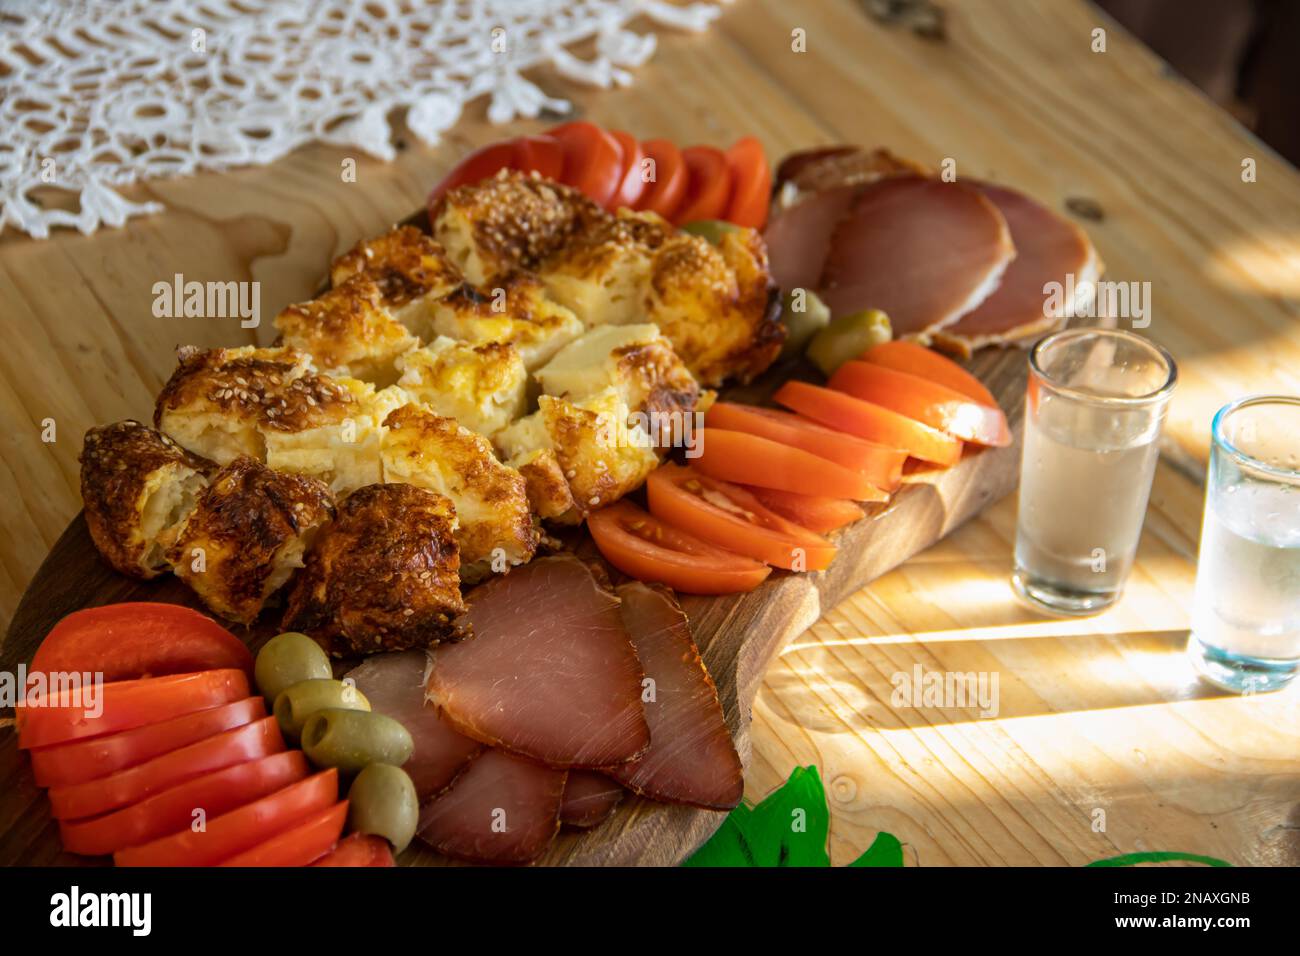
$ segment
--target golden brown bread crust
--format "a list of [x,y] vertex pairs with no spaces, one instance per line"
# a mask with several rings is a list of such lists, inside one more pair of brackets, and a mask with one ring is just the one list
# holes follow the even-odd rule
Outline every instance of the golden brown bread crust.
[[576,523],[580,517],[562,467],[552,449],[547,448],[536,450],[510,462],[516,468],[525,480],[527,497],[532,511],[542,519],[559,521],[563,523]]
[[409,484],[374,484],[356,490],[339,505],[337,520],[320,536],[291,592],[282,628],[308,633],[334,656],[423,647],[461,636],[454,620],[466,610],[459,588],[459,554],[452,532],[454,512],[449,499]]
[[191,482],[195,490],[203,483],[201,477],[215,469],[214,464],[191,454],[166,436],[137,421],[127,420],[88,430],[79,459],[81,466],[80,479],[85,518],[93,543],[111,566],[124,574],[149,579],[166,570],[165,552],[178,524],[186,515],[179,514],[152,533],[144,527],[146,503],[151,494],[162,493],[164,484]]
[[381,236],[361,241],[348,252],[337,258],[331,266],[331,282],[336,288],[353,276],[364,275],[375,283],[386,306],[397,309],[427,295],[440,297],[459,285],[462,280],[460,273],[450,261],[444,249],[436,240],[412,226],[400,226]]
[[333,516],[333,497],[327,485],[315,478],[278,472],[245,455],[215,473],[168,556],[177,574],[218,614],[241,623],[252,623],[271,593],[288,579],[318,529]]
[[387,384],[394,378],[393,363],[396,357],[417,344],[417,339],[384,307],[379,286],[363,274],[347,279],[313,300],[291,305],[278,315],[274,322],[285,345],[309,353],[320,368],[326,372],[339,373]]

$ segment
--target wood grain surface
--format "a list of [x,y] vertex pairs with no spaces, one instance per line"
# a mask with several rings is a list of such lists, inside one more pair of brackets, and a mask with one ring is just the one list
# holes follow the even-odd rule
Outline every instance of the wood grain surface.
[[[940,43],[873,20],[860,0],[738,0],[705,36],[661,35],[659,51],[627,90],[586,92],[542,72],[537,78],[593,119],[642,134],[722,144],[743,133],[756,133],[772,153],[837,141],[882,144],[927,163],[956,160],[958,175],[1004,180],[1062,211],[1070,199],[1103,217],[1084,221],[1108,266],[1108,279],[1151,283],[1150,336],[1173,352],[1181,370],[1142,544],[1125,601],[1102,617],[1062,624],[1019,607],[1007,588],[1016,503],[1006,499],[944,542],[831,609],[769,668],[756,699],[747,795],[759,799],[801,762],[822,768],[832,807],[832,861],[849,862],[881,828],[897,834],[919,864],[1070,863],[1146,848],[1202,851],[1237,863],[1300,864],[1300,722],[1296,692],[1229,700],[1197,684],[1183,659],[1210,415],[1231,397],[1259,391],[1300,392],[1300,175],[1083,0],[946,0],[948,39]],[[7,623],[40,562],[78,510],[76,457],[85,428],[147,411],[172,366],[174,345],[270,341],[270,318],[283,304],[310,296],[329,257],[408,213],[439,174],[468,147],[542,122],[491,129],[478,108],[435,150],[411,144],[389,165],[358,156],[358,182],[342,182],[343,150],[310,146],[272,167],[146,185],[133,192],[165,202],[168,213],[88,237],[69,233],[38,243],[6,231],[0,240],[0,619]],[[252,279],[261,282],[262,328],[246,332],[233,320],[160,319],[151,315],[152,285],[177,273],[194,280]],[[891,676],[915,665],[999,673],[1002,701],[999,717],[891,705]],[[794,29],[805,30],[807,53],[791,52]],[[1106,52],[1091,52],[1095,29],[1106,29]],[[1255,182],[1241,178],[1245,160],[1255,161]],[[46,420],[57,429],[54,442],[42,441]]]

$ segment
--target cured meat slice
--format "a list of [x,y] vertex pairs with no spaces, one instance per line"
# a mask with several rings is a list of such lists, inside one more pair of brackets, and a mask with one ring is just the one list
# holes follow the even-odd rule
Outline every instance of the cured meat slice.
[[777,286],[784,291],[800,288],[815,290],[819,287],[824,264],[830,250],[832,238],[839,223],[849,211],[856,193],[854,187],[847,186],[813,194],[773,215],[764,233],[764,239],[768,248],[770,273]]
[[623,797],[624,789],[619,784],[603,774],[582,770],[569,771],[566,781],[560,812],[561,823],[568,826],[589,829],[601,823],[611,815]]
[[447,792],[422,806],[416,835],[433,849],[458,859],[489,864],[523,864],[537,858],[548,846],[558,831],[560,808],[565,786],[566,771],[553,769],[500,751],[487,749],[473,761]]
[[617,765],[639,756],[651,742],[641,698],[642,672],[621,617],[618,599],[598,582],[588,566],[570,555],[535,560],[475,589],[468,595],[469,609],[463,619],[473,631],[472,639],[434,649],[426,687],[428,697],[460,732],[475,739],[556,767],[602,768]]
[[1013,190],[979,182],[974,186],[996,205],[1006,220],[1018,254],[1003,274],[998,288],[979,306],[933,336],[937,345],[965,356],[986,345],[1010,343],[1026,345],[1062,324],[1069,315],[1069,303],[1054,311],[1046,307],[1045,285],[1055,282],[1068,289],[1067,276],[1074,276],[1073,288],[1090,295],[1101,272],[1101,262],[1086,234],[1073,224],[1061,218],[1037,202]]
[[428,664],[428,654],[421,649],[374,655],[346,674],[370,703],[373,710],[400,722],[412,736],[414,747],[412,755],[403,768],[412,779],[418,797],[421,801],[441,793],[483,748],[483,744],[459,734],[425,699],[425,681]]
[[743,768],[731,738],[714,685],[692,639],[686,616],[670,592],[635,582],[618,587],[622,614],[647,676],[654,684],[647,687],[646,715],[651,729],[651,746],[644,756],[630,763],[608,771],[619,783],[636,793],[654,799],[716,809],[730,809],[739,804],[743,793]]
[[990,296],[1015,253],[1007,223],[995,205],[973,186],[915,176],[894,176],[863,186],[833,235],[818,294],[837,317],[867,309],[881,309],[890,317],[895,337],[931,332],[951,324]]

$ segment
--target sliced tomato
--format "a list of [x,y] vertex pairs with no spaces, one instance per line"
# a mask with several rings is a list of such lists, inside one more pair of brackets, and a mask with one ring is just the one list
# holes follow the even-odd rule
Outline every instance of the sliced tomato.
[[630,133],[615,130],[610,133],[619,143],[622,153],[622,173],[619,187],[610,205],[611,210],[626,207],[633,210],[647,186],[642,177],[642,162],[645,156],[640,143]]
[[76,784],[51,788],[48,792],[53,817],[60,820],[90,817],[130,805],[185,781],[213,771],[283,751],[285,746],[274,716],[224,732],[105,777]]
[[62,845],[68,852],[91,856],[106,855],[190,828],[195,822],[195,810],[202,810],[206,817],[217,816],[279,790],[309,775],[310,769],[302,751],[285,751],[228,767],[188,780],[122,809],[89,819],[59,821]]
[[619,190],[623,177],[622,150],[617,140],[601,127],[586,121],[575,121],[552,128],[547,134],[560,142],[564,152],[564,168],[560,181],[578,189],[601,206],[608,208]]
[[890,492],[899,485],[907,453],[829,428],[794,413],[755,406],[726,402],[715,402],[706,414],[705,425],[756,435],[800,449],[859,472],[874,486]]
[[819,534],[825,534],[861,519],[865,514],[862,508],[852,500],[814,495],[797,494],[792,492],[747,485],[748,490],[767,508],[801,526]]
[[770,201],[772,182],[771,170],[761,143],[754,136],[745,136],[738,140],[726,153],[732,181],[730,200],[725,218],[740,226],[761,229],[766,223]]
[[864,361],[849,361],[841,365],[828,382],[828,387],[892,410],[961,439],[986,446],[1005,447],[1012,439],[1008,424],[1000,408],[977,403],[961,393],[914,375]]
[[603,557],[618,570],[640,581],[663,583],[684,594],[721,594],[746,592],[756,587],[770,574],[770,568],[762,563],[724,550],[668,524],[627,501],[620,501],[588,516],[588,528]]
[[232,702],[250,696],[247,676],[243,670],[221,669],[195,673],[117,682],[20,701],[16,711],[20,749],[42,747],[124,731]]
[[513,141],[505,140],[488,144],[473,151],[453,167],[451,171],[438,182],[430,193],[426,205],[431,209],[447,192],[460,186],[478,182],[493,175],[502,169],[512,168],[515,160],[515,145]]
[[860,360],[918,376],[956,391],[981,404],[997,408],[998,403],[990,391],[971,373],[947,357],[909,340],[891,340],[873,347],[861,356]]
[[348,802],[346,800],[308,815],[297,826],[276,835],[256,846],[224,861],[220,865],[224,867],[301,867],[309,865],[331,851],[339,841],[346,819]]
[[57,623],[40,644],[27,672],[99,673],[106,682],[225,668],[238,668],[252,675],[253,655],[241,640],[208,616],[177,604],[130,602],[85,609],[69,614]]
[[334,805],[338,798],[337,770],[330,769],[294,783],[268,796],[207,820],[206,828],[198,831],[189,828],[151,842],[116,852],[113,859],[118,866],[213,866],[257,845],[303,821],[308,815]]
[[555,138],[544,134],[519,137],[513,141],[511,168],[526,172],[535,172],[544,178],[559,181],[563,173],[564,155],[563,145]]
[[354,833],[339,842],[333,850],[310,865],[318,867],[394,867],[395,863],[390,845],[384,838],[368,834]]
[[725,549],[777,567],[793,570],[824,570],[830,563],[837,549],[826,540],[767,509],[750,493],[737,485],[711,478],[691,468],[668,463],[653,471],[646,482],[651,513],[669,524]]
[[945,467],[957,463],[961,454],[962,443],[952,436],[891,410],[834,390],[797,381],[787,381],[773,396],[775,401],[823,424],[869,440],[901,449],[913,457]]
[[671,222],[675,221],[675,214],[685,196],[689,179],[689,175],[680,151],[676,145],[667,140],[656,139],[643,142],[642,147],[645,157],[653,162],[653,179],[647,182],[645,189],[635,205],[634,209],[653,211]]
[[721,220],[726,214],[731,192],[731,174],[726,155],[716,148],[709,146],[693,146],[682,150],[682,157],[689,176],[684,199],[671,220],[675,226],[702,220]]
[[30,754],[36,783],[42,787],[64,786],[101,778],[120,770],[135,766],[153,758],[265,717],[265,705],[262,697],[250,697],[241,700],[115,734],[33,750]]
[[803,494],[814,494],[863,501],[886,501],[888,493],[874,486],[860,473],[798,448],[745,432],[706,427],[701,433],[698,454],[691,464],[705,474],[721,480],[772,488]]

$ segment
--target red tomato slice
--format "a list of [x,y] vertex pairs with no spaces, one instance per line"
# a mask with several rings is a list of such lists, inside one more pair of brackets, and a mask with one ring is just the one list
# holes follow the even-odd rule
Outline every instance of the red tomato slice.
[[707,427],[701,433],[698,457],[691,462],[694,467],[705,474],[721,480],[772,488],[802,494],[811,494],[865,501],[888,501],[888,493],[874,486],[860,473],[795,447],[748,433]]
[[330,769],[294,783],[270,795],[208,820],[205,831],[186,829],[149,843],[119,851],[114,854],[115,864],[121,866],[213,866],[259,844],[299,823],[310,814],[335,804],[338,798],[337,770]]
[[253,654],[236,636],[209,617],[191,609],[175,604],[131,602],[86,609],[67,615],[54,626],[37,649],[28,672],[98,672],[106,682],[234,667],[252,675]]
[[354,833],[339,842],[333,850],[310,865],[318,867],[394,867],[395,863],[390,845],[384,838],[368,834]]
[[634,209],[653,211],[671,222],[686,193],[689,177],[681,152],[676,145],[667,140],[656,139],[642,142],[642,149],[646,158],[653,161],[654,179],[648,182]]
[[298,826],[276,835],[256,846],[224,861],[220,865],[224,867],[301,867],[309,865],[331,851],[339,841],[346,819],[348,802],[345,800],[308,815]]
[[564,152],[564,168],[561,181],[578,189],[601,206],[608,208],[618,193],[623,177],[622,150],[617,139],[598,126],[586,121],[575,121],[550,129],[547,134],[560,142]]
[[663,583],[684,594],[725,594],[750,591],[770,575],[770,568],[760,562],[726,551],[666,523],[627,501],[620,501],[590,515],[587,522],[591,535],[603,557],[618,570],[641,581]]
[[682,150],[682,157],[689,176],[686,192],[681,205],[676,211],[672,219],[674,225],[682,225],[693,221],[722,219],[726,214],[732,186],[732,178],[726,155],[721,151],[711,146],[693,146]]
[[755,435],[795,447],[859,472],[873,485],[890,492],[899,485],[907,453],[825,427],[799,415],[779,410],[727,402],[716,402],[706,414],[705,425]]
[[732,181],[731,195],[726,218],[733,223],[745,227],[760,229],[765,225],[768,213],[772,183],[771,170],[760,142],[754,136],[746,136],[737,141],[726,153]]
[[950,435],[883,407],[860,400],[844,393],[798,381],[787,381],[773,396],[775,401],[823,424],[869,440],[901,449],[913,457],[945,467],[957,463],[961,454],[961,442]]
[[1004,415],[999,408],[976,403],[961,393],[913,375],[863,361],[849,361],[841,365],[828,382],[829,387],[902,414],[961,439],[988,446],[1003,447],[1010,444],[1012,437]]
[[622,131],[611,131],[611,135],[618,141],[622,151],[622,174],[619,187],[610,205],[610,209],[626,208],[635,209],[637,202],[646,188],[646,184],[642,177],[642,163],[645,155],[639,142],[629,133]]
[[265,706],[262,697],[250,697],[242,700],[115,734],[33,750],[30,754],[36,783],[43,788],[81,783],[102,777],[265,717]]
[[512,168],[526,172],[536,172],[544,178],[559,181],[563,173],[564,153],[561,143],[553,137],[544,134],[519,137],[513,141]]
[[250,696],[248,680],[243,670],[222,669],[195,673],[108,683],[77,694],[62,693],[20,703],[16,710],[20,749],[42,747],[124,731],[218,706]]
[[861,356],[860,360],[918,376],[956,391],[981,404],[996,408],[999,404],[990,391],[972,374],[950,359],[926,347],[908,340],[891,340],[873,347]]
[[791,492],[748,485],[748,490],[767,508],[803,527],[818,534],[825,534],[858,520],[865,516],[864,510],[851,500],[821,496],[797,494]]
[[501,169],[512,168],[515,157],[515,146],[513,141],[505,140],[488,144],[472,152],[458,163],[431,191],[426,204],[431,210],[437,202],[447,192],[460,186],[478,182],[493,175]]
[[90,817],[130,805],[185,781],[227,767],[283,751],[285,747],[275,717],[266,718],[222,733],[102,778],[65,786],[51,788],[48,792],[53,817],[60,820]]
[[286,751],[232,766],[184,782],[115,812],[84,820],[61,820],[59,826],[63,848],[69,852],[89,856],[107,855],[181,831],[193,826],[195,809],[202,809],[207,817],[217,816],[265,796],[306,777],[311,772],[302,751]]
[[711,478],[693,469],[669,463],[653,471],[646,482],[651,513],[660,519],[716,545],[774,566],[794,570],[824,570],[833,558],[837,548],[823,538],[766,509],[754,496],[739,486]]

